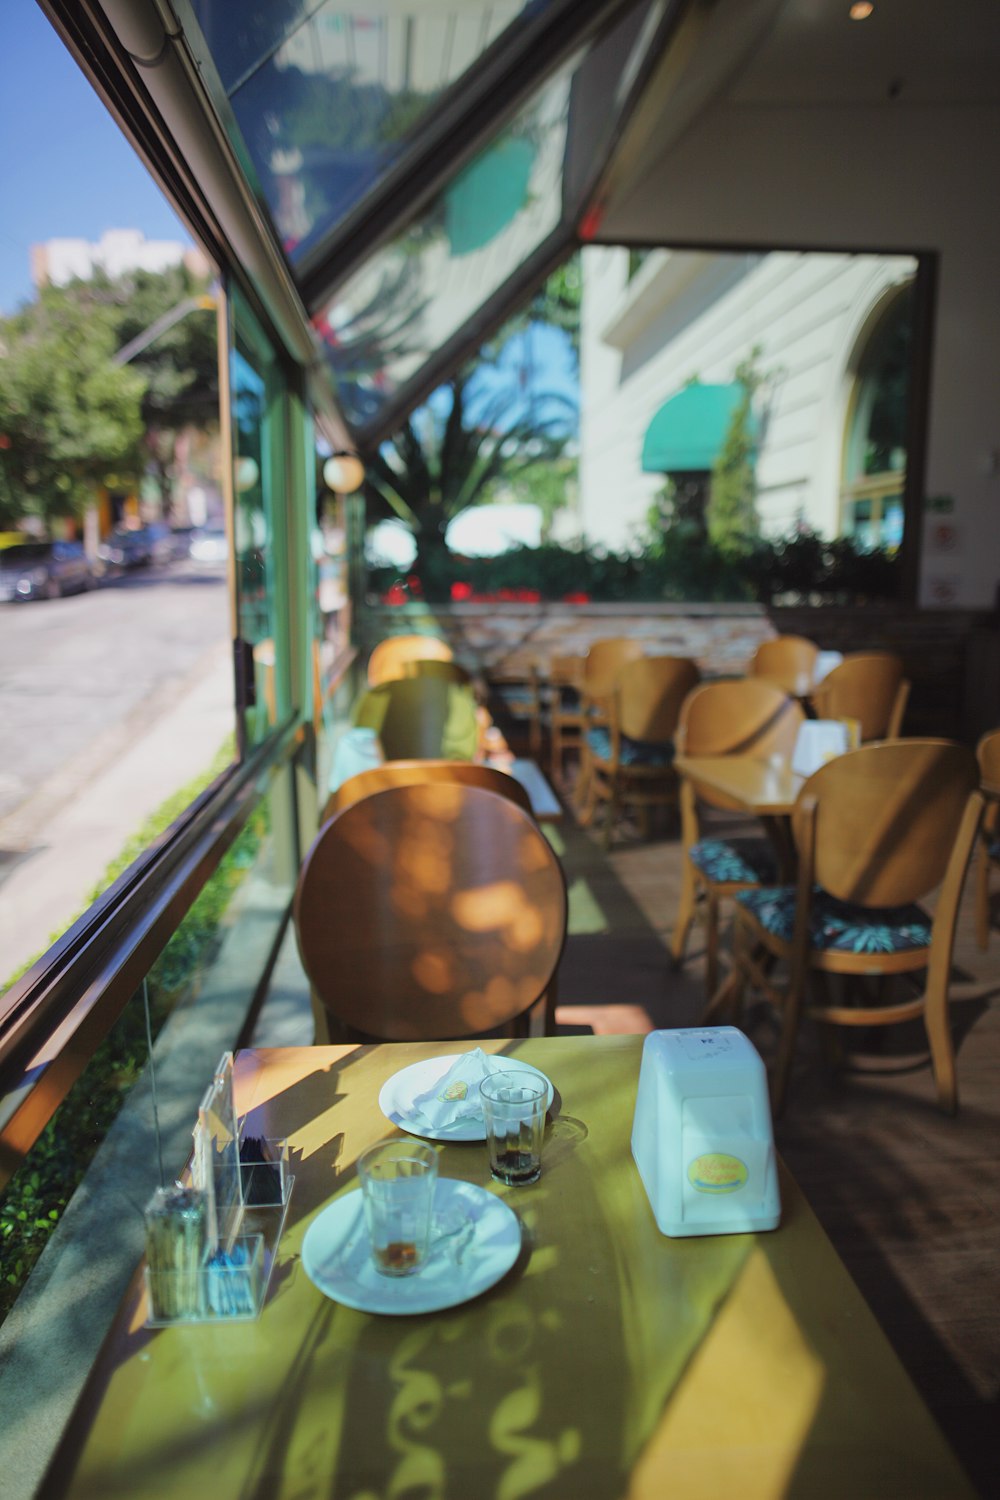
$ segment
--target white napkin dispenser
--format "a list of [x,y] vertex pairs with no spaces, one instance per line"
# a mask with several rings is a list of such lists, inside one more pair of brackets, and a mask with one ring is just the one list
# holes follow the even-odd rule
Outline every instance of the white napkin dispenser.
[[771,1117],[764,1064],[750,1040],[737,1028],[725,1026],[655,1031],[645,1037],[632,1134],[632,1152],[660,1230],[670,1237],[761,1231],[775,1229],[781,1217]]

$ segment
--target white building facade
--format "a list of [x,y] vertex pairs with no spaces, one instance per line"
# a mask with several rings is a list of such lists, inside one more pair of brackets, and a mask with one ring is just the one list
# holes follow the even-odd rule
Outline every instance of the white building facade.
[[917,265],[913,257],[780,252],[746,254],[656,250],[640,258],[622,248],[589,248],[584,251],[581,344],[580,526],[587,540],[621,548],[638,537],[665,482],[663,473],[642,471],[643,441],[657,412],[692,381],[719,386],[732,385],[739,366],[752,358],[761,383],[754,406],[758,422],[757,509],[764,534],[785,535],[801,524],[827,537],[853,532],[866,542],[898,543],[906,454],[898,447],[877,466],[889,471],[875,476],[858,449],[857,434],[867,415],[865,369],[875,342],[913,283]]

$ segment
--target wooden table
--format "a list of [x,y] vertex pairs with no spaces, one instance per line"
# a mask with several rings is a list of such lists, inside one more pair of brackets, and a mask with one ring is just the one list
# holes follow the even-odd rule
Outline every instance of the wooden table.
[[487,757],[486,764],[507,773],[520,783],[528,795],[535,818],[540,822],[552,822],[561,820],[564,815],[564,810],[553,789],[540,768],[533,760],[504,755]]
[[786,760],[767,761],[744,755],[732,754],[720,756],[677,756],[675,764],[678,771],[689,778],[697,787],[701,786],[728,799],[733,807],[763,818],[786,817],[791,814],[804,778],[794,773]]
[[[537,1185],[497,1191],[522,1218],[524,1251],[508,1277],[476,1301],[437,1315],[397,1319],[368,1316],[325,1299],[306,1278],[299,1259],[305,1229],[325,1203],[356,1186],[354,1162],[362,1149],[390,1131],[376,1104],[379,1087],[397,1068],[455,1045],[333,1047],[248,1052],[238,1055],[238,1098],[252,1132],[289,1136],[297,1182],[268,1303],[258,1323],[146,1331],[141,1293],[127,1299],[41,1492],[44,1496],[316,1500],[403,1496],[662,1500],[899,1497],[942,1500],[974,1493],[791,1176],[782,1168],[783,1225],[774,1233],[669,1241],[657,1229],[628,1146],[643,1039],[616,1035],[488,1044],[531,1060],[548,1074],[557,1090]],[[442,1148],[440,1173],[487,1185],[485,1147],[455,1144]]]

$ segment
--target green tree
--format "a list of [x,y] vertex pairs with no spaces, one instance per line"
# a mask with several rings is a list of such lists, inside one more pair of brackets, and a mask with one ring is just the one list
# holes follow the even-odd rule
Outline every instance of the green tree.
[[759,522],[756,509],[756,424],[753,411],[755,397],[763,379],[757,367],[760,350],[756,347],[749,357],[736,368],[735,379],[741,389],[739,401],[733,411],[723,443],[713,468],[707,514],[708,537],[722,552],[747,553],[759,535]]
[[215,298],[208,279],[196,276],[182,264],[157,273],[137,269],[112,280],[103,277],[75,285],[77,296],[108,309],[116,330],[116,362],[123,361],[143,377],[145,386],[142,402],[146,471],[155,477],[164,514],[169,516],[173,506],[175,463],[178,436],[187,428],[214,429],[218,426],[219,392]]
[[110,310],[78,295],[74,287],[45,289],[36,300],[0,324],[0,510],[6,526],[32,513],[46,521],[80,515],[110,474],[136,474],[141,471],[142,401],[146,383],[140,371],[115,366],[112,359],[118,344],[116,322]]

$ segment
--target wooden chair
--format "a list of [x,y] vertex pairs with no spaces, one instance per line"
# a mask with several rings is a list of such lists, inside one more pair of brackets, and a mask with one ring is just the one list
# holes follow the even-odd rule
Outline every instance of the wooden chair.
[[[709,1015],[731,1008],[737,1013],[748,984],[778,1007],[782,1027],[770,1082],[774,1112],[782,1108],[802,1013],[825,1027],[871,1027],[924,1020],[939,1102],[948,1113],[957,1107],[957,1083],[948,1014],[948,986],[959,900],[983,808],[974,754],[949,741],[917,739],[871,744],[828,762],[804,783],[792,820],[800,867],[796,886],[746,891],[736,897],[734,970],[709,1007]],[[831,1003],[824,977],[835,973],[867,984],[873,976],[896,976],[926,969],[925,985],[916,997],[883,1004],[863,996],[858,1004]],[[806,1004],[806,988],[811,976],[825,981],[815,1000]],[[941,886],[932,920],[919,904]],[[770,975],[776,961],[784,964],[785,979],[779,985]]]
[[463,760],[417,760],[390,761],[349,777],[330,796],[324,808],[320,822],[324,824],[339,811],[366,796],[390,786],[446,782],[480,786],[507,797],[534,817],[531,801],[523,785],[505,771]]
[[487,670],[486,676],[491,703],[495,703],[499,720],[508,738],[527,729],[528,755],[537,761],[541,757],[543,735],[541,685],[537,665],[530,661],[518,666],[517,661],[509,661]]
[[[1000,864],[1000,839],[997,834],[1000,821],[1000,802],[994,789],[986,793],[986,803],[981,829],[975,879],[975,921],[977,944],[982,951],[988,950],[991,924],[990,876],[992,869]],[[976,751],[982,782],[992,788],[1000,787],[1000,729],[988,733],[980,739]]]
[[[684,857],[680,903],[671,943],[673,964],[683,964],[689,932],[699,908],[703,906],[706,932],[706,983],[708,995],[714,994],[718,980],[719,923],[722,902],[749,888],[775,883],[780,869],[773,839],[759,833],[706,837],[700,823],[698,796],[689,782],[683,780],[680,791],[681,828]],[[800,705],[774,684],[760,677],[709,682],[695,689],[682,706],[678,734],[678,749],[689,755],[744,755],[766,760],[774,754],[790,759],[805,714]],[[701,794],[702,803],[731,812],[734,806],[719,794]]]
[[591,759],[586,732],[588,728],[607,726],[609,722],[610,699],[621,668],[628,662],[639,659],[644,653],[642,643],[628,636],[597,639],[591,644],[583,663],[578,710],[580,757],[580,772],[574,794],[578,807],[586,807],[590,794]]
[[[566,882],[558,859],[533,819],[509,798],[480,786],[440,782],[389,787],[342,808],[320,831],[305,858],[296,889],[293,912],[300,956],[317,997],[342,1034],[398,1041],[461,1038],[501,1028],[513,1034],[526,1034],[529,1012],[547,996],[564,947],[567,918]],[[544,1023],[549,1031],[554,1018],[546,1002]]]
[[646,833],[650,806],[677,804],[678,780],[674,765],[674,736],[683,702],[701,678],[696,663],[688,658],[664,656],[636,658],[620,668],[609,700],[609,724],[588,726],[585,732],[590,768],[589,798],[581,819],[589,823],[599,803],[606,804],[603,831],[604,848],[609,847],[614,824],[623,805],[638,806]]
[[368,686],[375,687],[404,675],[404,664],[416,660],[438,660],[449,661],[453,659],[453,650],[445,640],[429,635],[411,634],[386,638],[375,646],[369,659],[367,673]]
[[473,681],[471,673],[456,661],[433,658],[414,658],[401,663],[401,677],[433,677],[444,681],[471,686]]
[[774,683],[791,697],[806,698],[811,692],[819,648],[809,639],[794,635],[781,635],[760,643],[750,664],[749,675],[764,678]]
[[898,738],[910,690],[901,659],[890,652],[851,653],[826,676],[812,694],[812,703],[817,716],[824,719],[853,719],[860,723],[860,742]]
[[473,760],[477,750],[481,732],[475,697],[468,687],[425,675],[386,681],[366,692],[358,703],[353,720],[355,726],[375,729],[379,737],[386,760],[425,758]]
[[545,691],[543,714],[547,712],[550,740],[550,773],[554,781],[561,781],[564,775],[566,754],[579,749],[583,727],[583,716],[581,704],[586,657],[573,655],[551,657]]

